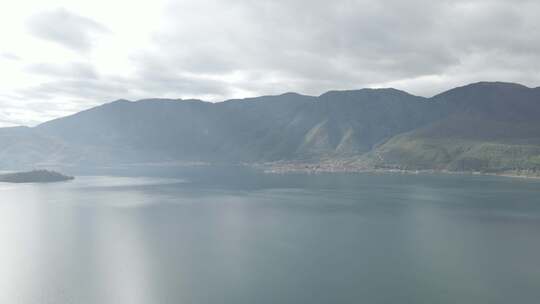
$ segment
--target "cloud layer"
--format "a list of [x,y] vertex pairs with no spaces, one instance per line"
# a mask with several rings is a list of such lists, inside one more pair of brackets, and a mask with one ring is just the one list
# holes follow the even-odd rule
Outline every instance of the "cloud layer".
[[[11,26],[24,28],[23,36],[13,40],[13,48],[0,49],[0,68],[18,75],[18,82],[2,74],[8,83],[1,87],[0,102],[3,107],[0,117],[0,125],[31,124],[119,98],[139,99],[144,97],[201,98],[217,101],[229,98],[282,93],[288,91],[317,95],[331,89],[391,86],[421,95],[429,96],[454,86],[481,80],[515,81],[531,86],[540,85],[540,39],[536,37],[540,27],[536,12],[540,11],[539,1],[468,0],[443,1],[355,0],[324,1],[316,0],[260,1],[238,0],[186,0],[148,2],[128,7],[108,5],[97,0],[93,7],[74,1],[58,3],[58,8],[41,10],[27,15],[24,23],[17,24],[18,18],[13,18]],[[39,54],[42,47],[45,55]]]
[[49,11],[43,12],[31,17],[28,22],[28,30],[36,37],[56,43],[79,52],[87,52],[91,50],[94,37],[100,34],[106,33],[108,31],[106,27],[88,18],[80,16],[70,12],[62,8]]

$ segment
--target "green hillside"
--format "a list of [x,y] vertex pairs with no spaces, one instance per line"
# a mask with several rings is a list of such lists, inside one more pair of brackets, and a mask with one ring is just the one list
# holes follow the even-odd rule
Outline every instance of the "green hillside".
[[538,89],[530,89],[519,85],[498,83],[481,83],[453,90],[434,97],[435,102],[447,108],[448,116],[443,119],[408,133],[397,135],[370,153],[370,157],[377,167],[386,168],[421,169],[434,169],[456,171],[472,171],[491,172],[528,171],[534,173],[540,170],[540,95]]
[[257,163],[320,164],[332,171],[353,171],[359,168],[499,172],[521,171],[534,174],[540,169],[540,89],[526,87],[518,84],[481,82],[453,89],[430,98],[419,97],[394,89],[368,89],[345,91],[332,91],[316,97],[290,93],[214,103],[197,100],[148,99],[135,102],[120,100],[48,122],[32,128],[0,128],[0,165],[5,169],[16,169],[37,166],[113,166],[126,164],[184,162],[233,163]]

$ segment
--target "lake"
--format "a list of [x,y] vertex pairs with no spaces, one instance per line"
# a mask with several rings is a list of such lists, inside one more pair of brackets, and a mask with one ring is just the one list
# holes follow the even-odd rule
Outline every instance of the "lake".
[[191,174],[162,177],[116,177],[82,176],[71,182],[48,184],[0,185],[0,303],[130,303],[235,303],[476,303],[537,303],[540,298],[540,181],[486,176],[369,174],[275,175],[225,172],[217,174]]

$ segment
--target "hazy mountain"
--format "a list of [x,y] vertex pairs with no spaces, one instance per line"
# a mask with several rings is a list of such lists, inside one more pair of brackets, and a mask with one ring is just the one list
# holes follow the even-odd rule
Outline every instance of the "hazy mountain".
[[65,142],[55,137],[38,133],[35,128],[18,127],[12,128],[0,128],[0,165],[2,169],[12,169],[23,168],[39,164],[45,165],[50,163],[65,162],[71,162],[69,148]]
[[332,159],[347,159],[385,168],[467,170],[495,171],[521,169],[536,169],[540,164],[540,89],[534,89],[516,84],[483,82],[453,89],[431,98],[418,97],[396,89],[367,89],[347,91],[330,91],[318,97],[306,96],[294,93],[212,103],[194,100],[145,99],[135,102],[119,100],[66,117],[47,122],[33,128],[0,128],[0,163],[4,168],[52,165],[114,165],[131,163],[191,162],[195,161],[232,163],[273,161],[310,162]]
[[258,159],[267,147],[265,145],[271,140],[264,140],[276,127],[287,123],[298,107],[313,102],[314,98],[290,93],[278,96],[270,96],[240,100],[232,100],[216,104],[195,100],[180,100],[148,99],[135,102],[120,100],[67,117],[45,123],[34,128],[40,133],[57,138],[74,146],[80,151],[98,151],[102,156],[99,162],[109,161],[110,163],[143,161],[147,162],[166,161],[237,161]]
[[432,101],[446,109],[446,117],[416,130],[394,137],[373,152],[379,166],[413,169],[426,169],[430,168],[456,170],[498,171],[536,169],[540,168],[540,90],[528,88],[517,84],[503,83],[487,83],[483,82],[453,89],[433,97]]
[[287,139],[283,141],[276,141],[282,148],[275,158],[299,158],[310,159],[322,157],[342,157],[362,154],[369,151],[376,145],[397,134],[417,128],[440,117],[434,105],[426,99],[408,94],[404,92],[392,89],[365,89],[353,91],[331,91],[320,96],[315,103],[311,103],[302,107],[280,133],[281,137]]

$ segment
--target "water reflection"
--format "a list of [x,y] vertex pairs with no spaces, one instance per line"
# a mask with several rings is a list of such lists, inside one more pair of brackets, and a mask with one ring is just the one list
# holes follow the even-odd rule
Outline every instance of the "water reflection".
[[540,211],[538,183],[475,177],[361,176],[295,176],[250,178],[242,189],[243,180],[232,180],[191,183],[183,179],[83,177],[71,183],[43,185],[0,185],[0,303],[304,303],[411,302],[450,303],[463,302],[486,303],[529,302],[540,297],[540,265],[536,261],[540,253]]

